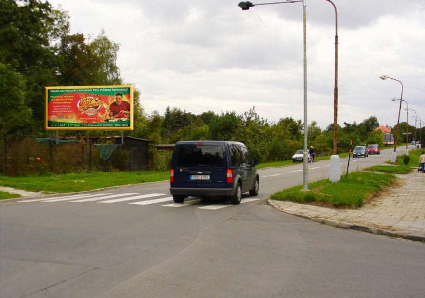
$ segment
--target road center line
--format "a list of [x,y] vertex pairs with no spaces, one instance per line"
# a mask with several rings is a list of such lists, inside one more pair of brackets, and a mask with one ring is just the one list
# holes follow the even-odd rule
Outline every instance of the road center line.
[[273,177],[283,175],[281,174],[274,174],[272,175],[268,175],[262,176],[262,178]]

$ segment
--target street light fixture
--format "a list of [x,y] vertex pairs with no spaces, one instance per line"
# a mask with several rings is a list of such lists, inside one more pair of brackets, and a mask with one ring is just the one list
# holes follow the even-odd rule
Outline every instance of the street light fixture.
[[379,77],[383,80],[390,79],[399,82],[401,85],[401,93],[398,117],[397,124],[397,134],[394,138],[394,151],[392,155],[391,161],[394,162],[396,161],[396,155],[397,137],[400,133],[399,124],[401,110],[401,106],[402,104],[404,85],[401,81],[394,78],[390,77],[386,75],[383,75]]
[[241,2],[237,5],[243,10],[248,10],[252,7],[265,5],[286,4],[303,2],[303,46],[304,56],[303,60],[304,78],[304,140],[303,163],[303,190],[308,192],[308,163],[307,138],[308,134],[307,113],[307,59],[306,36],[306,0],[298,0],[294,1],[290,0],[291,1],[285,1],[265,3],[254,4],[248,1]]

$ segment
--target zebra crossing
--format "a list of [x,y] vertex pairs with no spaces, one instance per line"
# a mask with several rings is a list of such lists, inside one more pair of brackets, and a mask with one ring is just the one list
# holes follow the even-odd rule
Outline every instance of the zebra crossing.
[[[178,208],[196,205],[202,205],[197,208],[204,210],[217,210],[232,206],[230,203],[208,204],[204,204],[202,200],[198,199],[188,199],[183,203],[173,203],[173,197],[168,194],[156,193],[142,194],[129,192],[127,193],[105,193],[89,194],[91,193],[62,196],[57,196],[45,198],[29,199],[18,201],[20,203],[31,203],[35,202],[40,203],[53,203],[57,202],[72,203],[93,203],[104,204],[125,203],[134,206],[146,206],[159,205],[163,207]],[[242,199],[241,204],[257,201],[259,199],[251,198]]]

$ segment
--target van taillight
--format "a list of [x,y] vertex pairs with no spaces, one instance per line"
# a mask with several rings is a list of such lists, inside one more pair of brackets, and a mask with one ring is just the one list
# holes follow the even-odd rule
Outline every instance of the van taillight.
[[170,182],[174,182],[174,169],[170,169]]
[[231,169],[227,169],[227,183],[233,183],[233,170]]

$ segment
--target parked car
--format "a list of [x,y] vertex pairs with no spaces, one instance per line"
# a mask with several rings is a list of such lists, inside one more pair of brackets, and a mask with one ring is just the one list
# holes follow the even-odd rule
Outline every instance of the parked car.
[[[298,149],[292,157],[293,162],[303,162],[303,151],[301,148],[299,151]],[[309,153],[308,156],[308,162],[311,162],[311,157]]]
[[368,149],[368,154],[371,155],[379,155],[380,153],[380,149],[378,144],[371,144],[367,147]]
[[227,141],[181,141],[175,145],[172,158],[170,172],[170,192],[175,203],[183,203],[185,198],[189,196],[210,197],[230,197],[231,204],[240,204],[243,193],[248,192],[252,196],[257,196],[259,191],[259,176],[255,167],[258,163],[257,159],[250,156],[247,148],[243,143]]
[[356,146],[353,151],[353,158],[362,157],[360,156],[367,157],[368,157],[368,151],[366,146]]

